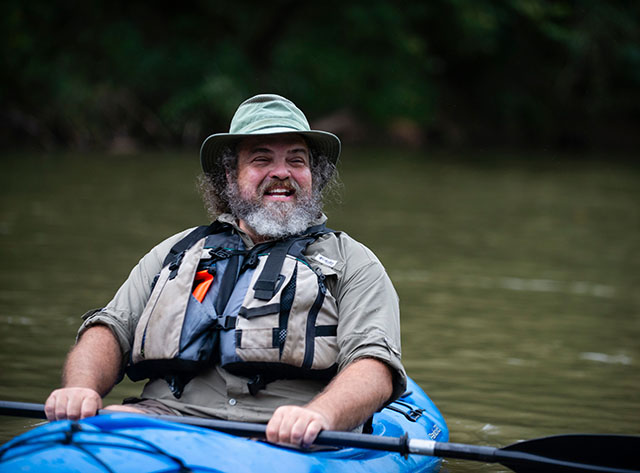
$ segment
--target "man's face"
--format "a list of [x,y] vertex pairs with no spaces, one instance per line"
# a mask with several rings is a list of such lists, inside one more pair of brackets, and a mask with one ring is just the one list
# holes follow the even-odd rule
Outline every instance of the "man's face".
[[232,214],[239,220],[240,228],[249,233],[256,242],[301,233],[320,215],[322,206],[319,192],[313,190],[309,148],[303,138],[296,135],[271,135],[250,137],[239,143],[237,149],[237,167],[235,173],[228,173],[228,182],[227,195]]
[[244,139],[237,147],[237,181],[241,197],[257,204],[268,205],[272,203],[279,204],[294,204],[302,198],[310,196],[312,191],[312,180],[309,150],[307,144],[299,135],[270,135],[262,137],[257,136]]

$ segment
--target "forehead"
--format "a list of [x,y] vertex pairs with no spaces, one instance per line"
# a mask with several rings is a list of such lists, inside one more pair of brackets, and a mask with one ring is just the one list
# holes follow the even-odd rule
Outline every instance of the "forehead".
[[258,135],[251,136],[243,139],[238,143],[237,148],[238,153],[243,152],[249,152],[260,149],[285,149],[288,151],[298,150],[302,149],[308,153],[309,149],[305,140],[300,135],[294,134],[279,134],[277,135],[266,135],[262,136]]

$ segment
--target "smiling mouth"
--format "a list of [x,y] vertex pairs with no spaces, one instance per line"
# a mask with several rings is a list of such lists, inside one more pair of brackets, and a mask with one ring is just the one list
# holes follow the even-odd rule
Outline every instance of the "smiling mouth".
[[266,196],[275,197],[279,197],[283,198],[292,196],[295,192],[295,189],[291,188],[279,187],[275,187],[265,191],[264,194]]

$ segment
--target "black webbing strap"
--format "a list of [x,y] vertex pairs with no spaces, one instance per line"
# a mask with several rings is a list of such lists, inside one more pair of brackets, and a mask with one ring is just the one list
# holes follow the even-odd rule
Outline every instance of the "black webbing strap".
[[326,337],[337,336],[337,325],[319,325],[315,327],[315,336],[318,337]]
[[325,292],[324,287],[322,284],[319,289],[315,300],[308,315],[306,328],[305,343],[305,352],[302,365],[305,368],[311,368],[313,361],[315,349],[316,325],[316,321],[325,298]]
[[310,227],[301,235],[276,242],[270,252],[264,267],[253,288],[255,298],[261,300],[270,300],[278,290],[278,286],[281,269],[286,256],[294,245],[300,245],[294,249],[302,253],[310,243],[317,239],[319,235],[332,232],[332,230],[327,229],[323,223],[316,226]]
[[222,315],[232,294],[237,281],[240,255],[238,254],[234,254],[228,258],[227,266],[222,277],[219,293],[215,303],[216,313]]
[[279,354],[281,358],[287,334],[287,329],[291,310],[296,291],[297,277],[297,266],[296,266],[289,282],[282,292],[281,299],[281,305],[277,333],[274,333],[274,338],[271,346],[279,348]]
[[216,323],[214,328],[220,330],[229,330],[236,327],[236,323],[237,317],[235,316],[225,315],[227,316],[220,316],[216,319]]
[[277,303],[273,303],[262,306],[250,308],[243,307],[242,306],[238,312],[238,315],[246,319],[251,319],[257,317],[279,313],[281,310],[281,304]]
[[163,267],[175,261],[178,257],[181,254],[187,250],[202,238],[215,231],[220,228],[221,223],[216,221],[211,224],[197,227],[174,245],[166,256],[163,263]]
[[290,240],[284,240],[276,243],[270,253],[260,275],[257,280],[253,288],[255,298],[261,300],[271,300],[277,291],[278,282],[283,263],[290,248],[296,240],[292,239]]
[[278,379],[277,377],[272,377],[265,374],[257,374],[252,378],[248,381],[247,386],[249,391],[252,396],[256,396],[260,390],[264,389],[268,383],[272,382]]

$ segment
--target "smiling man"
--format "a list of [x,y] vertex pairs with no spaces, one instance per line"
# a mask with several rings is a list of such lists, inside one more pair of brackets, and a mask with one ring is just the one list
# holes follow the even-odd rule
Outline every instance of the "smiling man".
[[346,430],[359,428],[377,409],[401,395],[407,383],[401,362],[398,298],[382,265],[371,251],[342,232],[327,229],[322,211],[322,194],[335,177],[335,166],[340,153],[340,140],[331,133],[310,129],[305,115],[290,101],[278,95],[260,95],[242,102],[232,120],[229,133],[214,134],[205,140],[201,150],[203,200],[214,220],[213,224],[186,230],[163,241],[140,260],[112,300],[103,308],[85,313],[76,344],[65,362],[62,387],[52,392],[44,406],[49,419],[78,418],[93,415],[102,405],[102,399],[125,373],[133,380],[149,379],[139,397],[107,408],[133,412],[204,416],[243,421],[267,422],[267,437],[270,442],[309,446],[322,429]]

